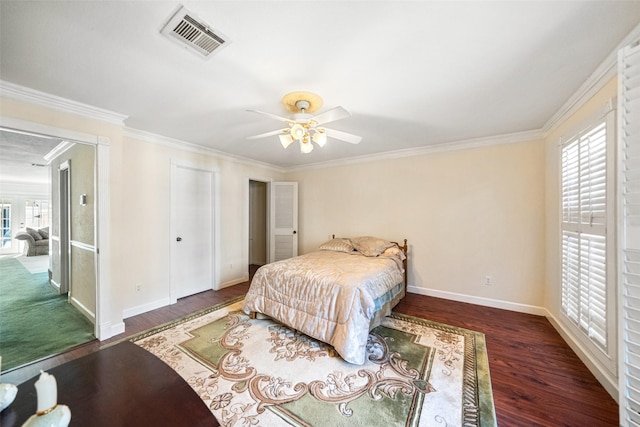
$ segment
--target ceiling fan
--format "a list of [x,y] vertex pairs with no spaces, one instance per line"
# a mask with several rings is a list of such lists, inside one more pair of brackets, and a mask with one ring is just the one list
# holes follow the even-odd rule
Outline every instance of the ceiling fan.
[[294,113],[293,118],[287,118],[257,110],[247,110],[252,112],[259,113],[283,122],[287,123],[288,127],[248,137],[246,139],[256,139],[278,135],[281,143],[285,149],[295,141],[299,142],[301,152],[306,154],[312,151],[315,143],[321,147],[325,145],[328,137],[354,144],[359,144],[363,137],[340,131],[326,128],[320,125],[352,116],[344,107],[336,107],[314,116],[310,114],[318,110],[322,105],[322,97],[309,92],[291,92],[283,97],[282,102],[288,109]]

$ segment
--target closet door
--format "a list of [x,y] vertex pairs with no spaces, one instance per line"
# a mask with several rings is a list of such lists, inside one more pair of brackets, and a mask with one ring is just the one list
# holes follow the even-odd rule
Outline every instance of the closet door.
[[170,302],[175,303],[177,299],[213,288],[214,260],[214,203],[214,172],[172,163],[171,182],[171,271]]
[[277,261],[297,256],[298,250],[298,187],[296,182],[272,182],[270,185],[270,241],[269,262]]

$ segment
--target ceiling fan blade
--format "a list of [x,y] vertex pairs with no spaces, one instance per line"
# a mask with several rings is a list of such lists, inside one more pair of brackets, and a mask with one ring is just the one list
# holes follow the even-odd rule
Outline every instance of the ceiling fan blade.
[[287,129],[279,129],[281,130],[277,130],[264,133],[252,136],[246,137],[246,139],[257,139],[266,137],[280,134],[284,133]]
[[294,121],[288,118],[283,117],[273,114],[257,110],[247,110],[247,111],[265,115],[274,119],[288,123],[294,123]]
[[363,138],[360,136],[332,129],[325,128],[324,130],[328,137],[330,137],[344,141],[353,144],[357,144],[361,142]]
[[319,125],[346,118],[351,116],[350,112],[344,108],[339,106],[324,112],[313,117],[313,121],[314,121]]

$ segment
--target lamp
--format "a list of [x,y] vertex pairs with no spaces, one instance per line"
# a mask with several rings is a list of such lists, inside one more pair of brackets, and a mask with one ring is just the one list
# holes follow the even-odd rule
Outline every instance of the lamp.
[[316,129],[316,131],[313,135],[312,140],[316,143],[321,147],[324,147],[327,141],[327,136],[324,130]]
[[313,151],[314,147],[307,135],[304,139],[300,140],[300,149],[303,154],[307,154]]
[[304,138],[307,133],[305,128],[300,124],[294,124],[291,128],[290,133],[293,139],[300,140]]
[[289,134],[285,134],[283,135],[279,135],[279,138],[282,145],[285,149],[293,142],[293,137]]

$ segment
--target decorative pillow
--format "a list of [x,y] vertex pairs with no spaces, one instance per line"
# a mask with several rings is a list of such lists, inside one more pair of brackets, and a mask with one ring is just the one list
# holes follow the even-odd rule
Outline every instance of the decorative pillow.
[[335,238],[328,241],[319,246],[319,250],[326,250],[342,252],[350,252],[354,251],[354,247],[349,239],[343,238]]
[[31,235],[34,239],[36,241],[42,240],[43,238],[37,231],[31,228],[27,227],[26,229],[27,233]]
[[49,227],[43,227],[45,228],[38,229],[37,233],[38,232],[41,235],[43,239],[49,239]]
[[372,257],[376,257],[383,253],[387,248],[394,246],[394,244],[386,240],[369,236],[364,236],[351,239],[352,244],[356,250],[366,256]]
[[394,245],[391,247],[386,249],[382,254],[382,256],[397,257],[401,259],[402,260],[406,259],[406,257],[403,251],[399,248]]

